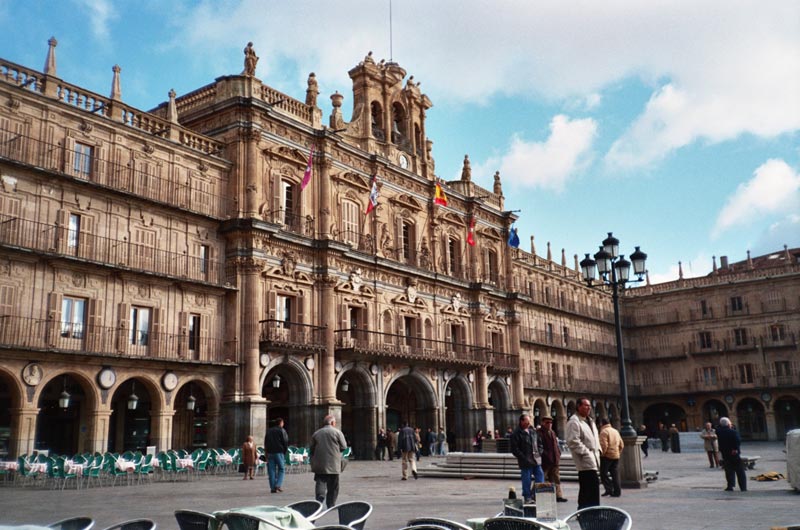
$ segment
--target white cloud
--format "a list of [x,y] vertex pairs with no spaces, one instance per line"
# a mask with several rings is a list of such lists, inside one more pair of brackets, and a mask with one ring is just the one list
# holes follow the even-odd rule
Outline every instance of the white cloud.
[[517,135],[513,135],[508,151],[500,156],[491,158],[475,166],[473,174],[477,176],[492,175],[499,169],[503,184],[517,185],[524,188],[538,188],[562,191],[568,180],[581,170],[590,161],[592,145],[597,133],[597,123],[591,118],[571,120],[566,115],[557,115],[549,122],[550,136],[543,142],[527,142]]
[[[606,161],[614,168],[648,165],[693,142],[721,142],[746,133],[768,137],[800,129],[800,10],[795,0],[777,0],[766,3],[737,0],[637,2],[630,0],[550,2],[506,1],[501,9],[486,10],[486,4],[477,0],[407,0],[393,4],[393,58],[413,74],[434,102],[481,104],[498,95],[519,96],[564,103],[584,100],[590,110],[603,91],[635,78],[653,89],[650,101],[607,154]],[[389,6],[364,0],[343,0],[332,5],[318,0],[297,0],[290,5],[249,0],[219,3],[208,0],[179,11],[175,45],[192,47],[199,62],[253,39],[261,56],[258,73],[265,82],[302,93],[307,73],[315,70],[323,95],[338,90],[347,95],[351,83],[346,73],[371,49],[377,58],[389,58]],[[298,65],[292,79],[273,79],[276,62],[289,61]]]
[[718,216],[711,237],[716,237],[726,230],[735,226],[745,224],[768,215],[796,215],[800,208],[800,174],[782,160],[770,159],[755,170],[753,178],[747,182],[740,184],[734,194],[730,196]]
[[112,19],[116,18],[116,14],[112,3],[108,0],[77,0],[78,4],[89,12],[89,17],[91,25],[92,31],[97,38],[101,40],[107,40],[110,34],[109,24]]

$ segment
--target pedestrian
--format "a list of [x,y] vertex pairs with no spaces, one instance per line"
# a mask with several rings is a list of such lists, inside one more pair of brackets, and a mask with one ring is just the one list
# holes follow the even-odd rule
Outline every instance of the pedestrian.
[[383,461],[385,458],[386,447],[387,441],[387,436],[385,430],[382,428],[380,428],[377,437],[377,441],[375,451],[375,459]]
[[436,453],[436,435],[431,428],[428,428],[425,436],[426,440],[425,441],[428,448],[428,455],[433,457]]
[[243,480],[254,479],[254,472],[257,461],[257,449],[252,435],[248,435],[241,448],[241,462],[244,467],[244,476]]
[[542,443],[536,431],[531,424],[531,416],[524,412],[519,418],[519,425],[514,431],[510,440],[511,453],[516,457],[520,471],[523,498],[525,502],[529,502],[533,499],[532,486],[532,479],[536,483],[544,482],[544,477],[541,465],[541,457]]
[[618,465],[624,447],[624,443],[618,431],[612,426],[607,418],[601,419],[601,428],[599,436],[601,455],[601,468],[600,475],[605,491],[602,496],[620,497],[621,493],[621,489]]
[[557,434],[552,430],[553,419],[549,416],[541,417],[540,436],[542,443],[541,463],[545,481],[555,484],[557,502],[567,502],[567,499],[563,497],[560,482],[560,449]]
[[483,432],[480,428],[474,436],[472,444],[474,452],[482,452],[482,447],[484,436]]
[[342,452],[348,447],[343,433],[336,428],[336,419],[331,415],[326,415],[323,420],[323,426],[312,435],[310,446],[311,468],[314,474],[315,488],[315,497],[318,502],[325,502],[327,509],[335,506],[339,490],[339,477],[342,467]]
[[397,448],[398,433],[393,430],[389,430],[387,434],[387,449],[390,462],[397,456],[396,452]]
[[421,451],[422,447],[422,440],[420,432],[422,430],[418,427],[414,427],[415,443],[415,453],[416,461],[420,460]]
[[402,480],[407,480],[408,476],[408,468],[410,467],[412,473],[415,480],[418,478],[415,456],[417,445],[417,436],[414,429],[409,426],[408,423],[404,423],[398,435],[398,448],[401,452],[402,464]]
[[747,487],[745,469],[741,459],[740,447],[741,443],[741,439],[739,434],[733,427],[728,417],[724,417],[720,419],[716,432],[718,439],[718,445],[726,478],[727,485],[725,491],[734,491],[735,480],[738,480],[739,487],[742,492],[747,491]]
[[577,408],[577,412],[568,420],[566,432],[566,441],[569,448],[578,473],[579,484],[578,509],[600,505],[599,483],[597,474],[600,466],[598,431],[594,422],[590,416],[591,404],[587,398],[579,398]]
[[701,430],[700,435],[704,442],[704,448],[707,454],[710,468],[720,467],[718,455],[719,448],[718,447],[718,438],[715,430],[710,422],[706,422],[703,430]]
[[447,452],[447,442],[445,432],[441,426],[437,435],[437,447],[439,456],[446,456]]
[[641,425],[637,432],[637,436],[644,436],[644,439],[641,445],[641,449],[646,459],[648,456],[649,445],[648,442],[648,431],[646,425]]
[[288,450],[288,434],[284,428],[284,420],[279,417],[274,420],[273,425],[267,432],[265,438],[265,449],[267,453],[267,465],[270,488],[271,493],[283,492],[282,485],[285,474],[285,464],[286,454]]
[[673,422],[669,430],[670,448],[673,453],[681,453],[680,444],[680,439],[679,430]]
[[661,443],[662,451],[664,452],[668,452],[669,431],[664,423],[658,421],[658,426],[657,435]]

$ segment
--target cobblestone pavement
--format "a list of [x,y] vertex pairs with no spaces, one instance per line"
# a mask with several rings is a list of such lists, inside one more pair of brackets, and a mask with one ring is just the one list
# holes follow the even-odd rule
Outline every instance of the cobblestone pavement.
[[[36,488],[0,487],[0,525],[48,523],[67,516],[90,515],[96,520],[96,530],[130,518],[147,517],[156,521],[160,530],[178,529],[172,512],[178,508],[208,511],[263,504],[281,505],[313,496],[313,482],[311,473],[287,474],[282,493],[270,494],[265,477],[244,481],[237,475],[200,477],[190,482],[156,482],[152,484],[55,491]],[[768,529],[774,525],[800,524],[800,494],[791,489],[787,481],[767,482],[749,481],[747,492],[725,492],[724,472],[709,467],[704,453],[666,453],[650,450],[650,457],[644,460],[645,469],[659,472],[659,480],[643,490],[623,490],[622,497],[602,502],[623,508],[632,515],[635,529],[699,529],[745,530]],[[389,462],[352,461],[343,475],[339,501],[367,500],[375,509],[367,524],[367,530],[390,530],[402,528],[412,516],[435,515],[463,522],[469,518],[493,515],[501,509],[501,501],[512,484],[519,491],[519,484],[508,480],[423,478],[401,482],[400,461]],[[743,449],[744,454],[761,456],[756,468],[747,472],[749,478],[767,471],[787,472],[782,443],[747,443]],[[577,483],[564,483],[565,495],[571,502],[558,505],[560,515],[567,515],[576,509]],[[423,457],[419,465],[426,466],[430,460]]]

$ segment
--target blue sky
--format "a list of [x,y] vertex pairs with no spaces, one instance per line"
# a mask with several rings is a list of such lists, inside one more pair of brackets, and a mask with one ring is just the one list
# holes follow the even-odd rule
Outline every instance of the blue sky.
[[165,100],[171,87],[181,95],[221,76],[241,73],[244,44],[252,40],[260,58],[256,75],[267,84],[303,100],[308,72],[315,71],[321,89],[319,103],[326,118],[331,110],[329,95],[336,91],[345,95],[344,116],[349,120],[353,90],[347,72],[371,50],[376,59],[394,59],[411,74],[434,103],[426,121],[438,175],[448,181],[459,177],[464,154],[470,154],[475,182],[491,189],[494,171],[500,170],[507,209],[522,209],[518,226],[523,249],[529,250],[529,237],[535,236],[537,254],[544,255],[549,241],[556,260],[564,247],[570,267],[573,255],[596,251],[607,231],[613,231],[627,254],[638,244],[646,253],[652,282],[676,279],[679,260],[687,277],[709,273],[712,255],[732,260],[800,244],[800,5],[795,1],[563,1],[393,0],[391,52],[388,0],[198,1],[0,0],[0,23],[4,29],[0,57],[28,67],[43,69],[49,36],[57,37],[58,76],[103,95],[110,93],[112,65],[121,65],[123,101],[146,110]]

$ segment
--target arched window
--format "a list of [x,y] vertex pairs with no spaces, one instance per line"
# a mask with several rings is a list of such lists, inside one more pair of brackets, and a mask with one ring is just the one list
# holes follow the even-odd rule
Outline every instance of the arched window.
[[462,274],[461,242],[459,238],[453,236],[449,236],[447,242],[447,266],[449,275],[454,277],[461,278]]
[[383,109],[379,102],[373,101],[371,104],[371,120],[372,134],[377,140],[384,141],[386,137],[383,127],[384,120],[383,119]]
[[392,110],[393,110],[392,117],[392,142],[398,145],[408,144],[408,135],[406,119],[406,112],[403,106],[399,103],[394,103]]

